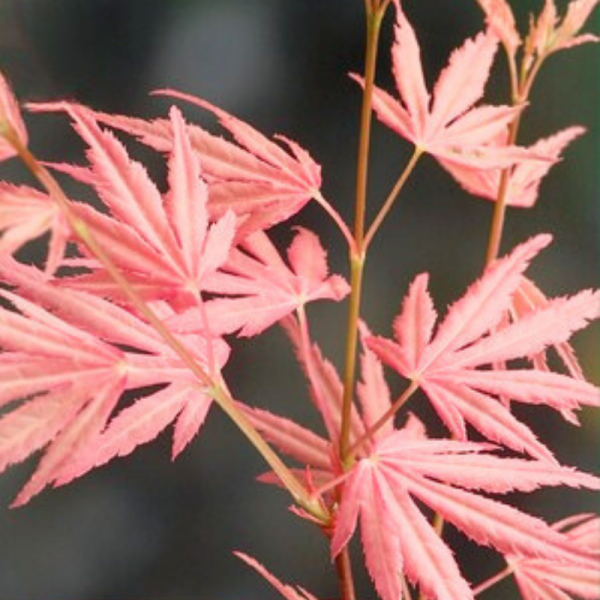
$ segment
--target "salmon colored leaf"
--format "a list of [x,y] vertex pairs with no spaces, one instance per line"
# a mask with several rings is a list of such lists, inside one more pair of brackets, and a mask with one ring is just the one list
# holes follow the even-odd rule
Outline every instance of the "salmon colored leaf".
[[518,552],[527,557],[567,561],[585,566],[593,562],[593,552],[580,548],[569,539],[539,520],[502,503],[468,491],[472,489],[501,494],[515,489],[528,491],[542,485],[566,485],[600,488],[600,479],[546,462],[501,458],[488,454],[489,445],[447,440],[410,440],[401,432],[395,432],[378,442],[370,456],[360,460],[350,472],[337,516],[332,541],[332,555],[336,556],[350,540],[360,518],[363,546],[369,571],[383,600],[397,598],[401,574],[405,573],[413,583],[418,585],[426,598],[468,600],[474,597],[472,590],[459,571],[452,553],[425,518],[415,500],[419,501],[432,508],[479,544],[490,545],[502,552]]
[[[547,157],[548,161],[523,161],[516,164],[511,171],[505,201],[507,205],[524,208],[533,207],[537,201],[539,188],[542,180],[552,167],[561,157],[561,153],[569,143],[584,133],[585,129],[581,127],[570,127],[550,137],[537,142],[528,149],[534,154]],[[497,200],[502,169],[474,169],[441,159],[440,163],[461,185],[465,190],[474,195],[493,201]],[[497,139],[493,144],[498,144]]]
[[[170,90],[160,92],[198,105],[215,113],[224,127],[236,138],[237,144],[211,134],[197,126],[187,126],[188,133],[192,149],[200,160],[204,177],[209,187],[208,211],[212,220],[220,218],[230,209],[238,216],[240,226],[237,232],[238,240],[255,230],[265,229],[294,215],[313,197],[318,194],[321,186],[320,168],[305,150],[294,142],[282,136],[275,136],[289,148],[289,153],[248,125],[199,98]],[[172,152],[174,144],[173,130],[167,119],[148,120],[96,112],[79,107],[100,122],[133,135],[143,143],[161,152]],[[68,109],[64,103],[29,104],[30,109],[36,111],[52,111]]]
[[0,181],[0,231],[3,235],[0,239],[0,254],[13,254],[30,241],[50,232],[49,247],[45,270],[50,275],[56,271],[62,261],[67,243],[71,234],[63,213],[57,204],[51,200],[49,196],[27,186],[16,186]]
[[517,420],[498,399],[508,397],[520,402],[548,405],[560,411],[572,411],[584,405],[598,406],[600,402],[597,388],[583,380],[535,369],[484,368],[491,365],[543,352],[548,346],[566,343],[572,334],[599,316],[600,294],[585,290],[570,298],[558,298],[506,327],[499,327],[522,281],[522,274],[529,262],[551,239],[547,236],[538,236],[516,248],[511,254],[489,266],[480,280],[471,286],[463,297],[453,305],[431,340],[433,312],[427,296],[425,276],[419,276],[412,285],[394,329],[395,341],[374,337],[367,342],[372,351],[384,362],[412,381],[419,384],[452,434],[459,439],[466,438],[465,421],[489,439],[533,456],[551,459],[551,454],[536,438],[529,428]]
[[600,41],[598,36],[591,34],[579,34],[598,4],[598,0],[572,0],[569,4],[563,19],[558,19],[556,6],[553,0],[546,0],[544,8],[537,19],[532,22],[527,41],[528,46],[534,50],[538,57],[545,57],[552,53],[577,46],[586,43]]
[[496,36],[489,32],[480,34],[452,53],[448,64],[436,82],[431,100],[425,85],[418,43],[412,27],[402,12],[399,3],[395,3],[397,18],[395,31],[396,36],[392,51],[393,70],[400,102],[376,86],[373,97],[373,107],[379,119],[386,125],[413,143],[418,148],[436,157],[456,164],[473,168],[499,168],[509,166],[517,161],[536,158],[523,149],[513,147],[491,148],[488,143],[507,128],[523,107],[493,106],[472,107],[481,99],[498,44]]
[[0,162],[9,158],[15,156],[16,152],[12,144],[8,142],[5,136],[14,137],[24,146],[27,146],[28,138],[27,131],[23,122],[19,106],[10,86],[0,71]]
[[[230,333],[240,329],[240,336],[255,336],[309,302],[320,299],[339,301],[347,295],[349,287],[343,278],[337,275],[327,276],[326,255],[316,235],[300,227],[288,251],[289,267],[264,232],[256,232],[248,237],[231,252],[227,261],[220,270],[207,277],[204,283],[204,290],[222,296],[206,303],[205,308],[211,326],[216,332]],[[193,331],[203,326],[199,309],[193,308],[170,320],[169,324],[177,331]]]
[[[65,483],[113,457],[128,454],[138,445],[154,438],[172,421],[176,420],[174,453],[180,452],[200,427],[212,400],[175,353],[150,326],[130,312],[101,298],[79,291],[61,288],[47,282],[42,273],[6,257],[0,260],[0,274],[3,280],[17,287],[17,292],[2,291],[2,297],[14,308],[0,307],[0,403],[8,407],[0,420],[0,469],[22,460],[37,450],[48,446],[35,474],[15,501],[17,505],[23,504],[47,485]],[[222,368],[228,357],[228,347],[219,339],[206,340],[197,334],[179,338],[202,367],[206,368],[209,342],[217,368]],[[110,421],[122,392],[130,390],[134,395],[147,386],[161,386],[159,390],[138,400]],[[169,314],[166,305],[161,312]]]
[[[83,179],[92,184],[109,210],[111,215],[102,214],[88,206],[75,204],[74,210],[91,228],[98,241],[115,264],[134,283],[146,290],[146,294],[156,299],[165,299],[177,294],[192,294],[190,302],[201,292],[204,278],[224,263],[232,244],[236,225],[233,213],[228,212],[209,228],[207,212],[207,189],[201,175],[197,157],[192,152],[186,126],[177,108],[171,110],[169,123],[174,142],[169,162],[169,191],[163,198],[142,165],[130,159],[124,147],[110,132],[104,131],[99,127],[92,112],[77,105],[60,103],[60,107],[67,111],[73,120],[75,129],[89,146],[88,155],[90,169]],[[81,289],[94,289],[104,281],[104,292],[118,293],[109,276],[102,271],[61,281],[65,285],[73,285]],[[80,178],[81,168],[77,167],[70,173]],[[70,171],[63,165],[62,170]]]
[[314,596],[305,590],[299,587],[295,589],[289,585],[285,585],[274,576],[266,570],[266,568],[249,556],[240,552],[234,552],[235,555],[254,569],[276,589],[282,596],[288,600],[317,600]]
[[596,563],[582,565],[565,563],[541,558],[530,558],[517,555],[511,555],[506,557],[512,569],[523,600],[553,600],[557,598],[568,600],[583,598],[587,600],[600,600],[600,518],[594,515],[577,515],[553,525],[555,529],[562,532],[578,547],[596,552]]
[[516,28],[515,20],[511,9],[506,0],[477,0],[486,15],[486,21],[488,26],[500,40],[504,46],[509,56],[514,57],[517,49],[522,43],[518,32]]

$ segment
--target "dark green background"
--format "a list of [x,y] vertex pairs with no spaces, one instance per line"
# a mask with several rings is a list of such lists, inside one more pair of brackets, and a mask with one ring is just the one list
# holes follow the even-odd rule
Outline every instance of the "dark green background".
[[[167,103],[146,96],[151,89],[169,86],[203,96],[270,133],[282,132],[306,146],[323,166],[325,191],[346,218],[351,216],[359,93],[346,74],[362,68],[362,0],[0,0],[0,66],[23,100],[76,99],[102,110],[147,116],[165,114]],[[265,466],[216,408],[199,438],[174,465],[170,464],[167,436],[67,487],[45,493],[21,510],[6,508],[31,471],[34,461],[12,469],[0,478],[0,600],[234,600],[278,597],[230,553],[237,548],[257,557],[285,581],[298,582],[321,598],[335,598],[337,591],[325,544],[319,533],[290,515],[286,495],[253,482]],[[598,128],[598,50],[589,45],[553,57],[540,77],[524,120],[522,140],[526,144],[575,123],[591,129],[586,137],[577,141],[543,184],[540,202],[533,211],[510,210],[504,251],[535,232],[550,231],[557,242],[538,259],[531,272],[549,295],[565,294],[593,285],[597,270]],[[366,279],[364,316],[374,331],[386,335],[410,279],[424,269],[432,273],[432,291],[441,312],[481,270],[492,204],[466,196],[430,158],[418,167],[401,201],[374,244]],[[275,329],[258,340],[240,343],[226,373],[240,399],[319,425],[305,399],[305,388],[283,334]],[[430,83],[444,65],[449,51],[482,27],[482,15],[473,0],[405,0],[405,8],[419,36]],[[520,411],[566,463],[594,470],[598,420],[588,412],[581,430],[564,424],[554,413],[540,409]],[[376,124],[370,197],[373,206],[381,202],[409,155],[409,145]],[[28,116],[33,149],[45,159],[80,161],[82,147],[60,116]],[[594,506],[591,494],[549,490],[518,500],[532,512],[554,519]],[[313,331],[327,353],[339,364],[345,308],[325,305],[312,308]],[[328,248],[335,271],[347,272],[340,236],[312,205],[293,222],[316,228]],[[465,574],[478,582],[501,565],[490,553],[465,543],[450,527],[450,537],[460,556],[467,556]],[[598,380],[598,366],[593,364],[593,334],[585,331],[575,342],[590,378]],[[487,98],[501,103],[507,99],[504,60],[499,57]],[[389,63],[390,22],[386,22],[378,81],[390,89]],[[132,152],[150,162],[159,182],[165,173],[158,157],[135,146]],[[27,178],[13,161],[1,167],[1,178]],[[517,597],[511,583],[497,590],[496,600]],[[361,599],[375,597],[359,568]],[[528,11],[542,4],[519,0],[521,25]],[[185,107],[187,118],[213,126],[203,114]],[[275,232],[282,243],[290,238],[285,226]]]

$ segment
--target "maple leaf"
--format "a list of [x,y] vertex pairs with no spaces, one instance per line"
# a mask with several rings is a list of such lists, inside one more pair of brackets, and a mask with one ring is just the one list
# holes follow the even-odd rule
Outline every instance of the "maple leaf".
[[12,137],[16,137],[23,146],[26,146],[28,140],[27,131],[23,122],[18,103],[6,79],[0,71],[0,162],[16,155],[16,151],[11,143],[7,141],[6,136]]
[[427,275],[421,275],[413,282],[400,314],[394,324],[395,342],[381,337],[370,338],[368,344],[381,360],[421,387],[448,428],[458,440],[466,437],[465,420],[489,439],[530,455],[552,459],[550,451],[539,442],[531,430],[517,419],[494,395],[504,396],[520,402],[548,405],[558,410],[573,410],[583,405],[598,406],[600,401],[597,389],[585,381],[536,369],[501,369],[485,370],[476,368],[539,353],[549,346],[566,342],[573,333],[598,316],[600,294],[585,290],[570,298],[560,298],[548,302],[546,306],[505,327],[495,330],[511,304],[511,300],[522,281],[521,275],[532,258],[550,242],[550,236],[538,236],[519,246],[509,255],[489,266],[480,280],[471,286],[463,297],[452,306],[434,336],[433,332],[436,316],[427,288]]
[[[540,140],[528,148],[534,155],[547,157],[548,161],[523,161],[516,164],[511,170],[506,196],[506,205],[527,208],[533,207],[537,201],[539,187],[543,178],[560,157],[561,152],[572,141],[584,133],[585,129],[581,127],[570,127],[548,138]],[[503,169],[483,169],[471,168],[440,159],[440,163],[466,191],[477,196],[494,201],[497,199]],[[502,135],[502,142],[497,139],[491,145],[505,144],[506,135]]]
[[598,4],[598,0],[575,0],[570,2],[563,19],[559,21],[555,4],[553,0],[546,0],[544,7],[537,20],[531,22],[530,30],[527,40],[527,46],[540,57],[545,57],[555,52],[590,42],[598,42],[600,38],[592,34],[586,34],[578,35],[593,11]]
[[396,13],[395,42],[392,48],[393,73],[401,101],[396,100],[382,89],[375,87],[373,97],[373,107],[380,121],[423,151],[457,164],[481,168],[506,167],[517,161],[533,157],[529,152],[514,147],[490,148],[486,146],[490,141],[503,132],[521,110],[522,106],[515,107],[501,106],[472,106],[481,98],[498,45],[497,37],[491,33],[482,33],[467,42],[452,54],[447,67],[443,70],[436,83],[432,101],[427,90],[421,63],[419,46],[413,29],[396,1]]
[[488,26],[501,41],[510,56],[514,56],[518,48],[522,43],[516,27],[514,16],[509,4],[504,0],[476,0],[486,14],[486,21]]
[[[37,470],[16,499],[14,505],[22,505],[49,484],[63,484],[116,456],[130,453],[135,447],[156,437],[170,422],[175,421],[174,455],[182,450],[201,426],[212,400],[208,393],[154,329],[130,312],[101,298],[79,291],[63,289],[48,283],[40,272],[5,257],[0,260],[0,274],[4,280],[17,288],[19,293],[4,291],[0,293],[16,310],[0,309],[0,404],[12,407],[0,418],[0,469],[23,460],[33,452],[48,446]],[[163,386],[159,390],[138,400],[109,421],[123,391],[138,390],[149,386]],[[202,367],[207,365],[207,341],[199,336],[185,336],[181,340]],[[209,341],[217,368],[224,366],[228,356],[228,348],[222,341],[214,338]]]
[[[240,239],[252,231],[265,229],[294,215],[313,197],[318,194],[321,186],[320,168],[305,150],[296,143],[283,136],[275,136],[278,140],[287,145],[291,154],[247,124],[207,102],[195,97],[170,90],[159,92],[194,103],[216,114],[223,126],[232,134],[239,145],[209,133],[200,127],[191,125],[187,128],[193,150],[200,159],[209,189],[208,210],[212,219],[221,218],[230,208],[239,217],[240,224],[237,234]],[[148,121],[142,119],[96,112],[80,107],[100,122],[133,135],[141,142],[161,152],[171,152],[174,144],[173,132],[167,119]],[[65,110],[64,103],[30,104],[31,110]]]
[[[147,296],[162,299],[188,293],[197,295],[202,287],[204,278],[224,263],[232,244],[235,230],[235,217],[230,211],[209,228],[206,206],[207,198],[206,186],[200,175],[200,167],[196,155],[192,152],[186,126],[177,108],[171,108],[169,122],[174,143],[169,162],[169,191],[163,198],[142,165],[130,159],[124,147],[110,132],[101,130],[91,112],[76,105],[60,103],[73,119],[75,129],[89,146],[87,154],[92,167],[87,171],[83,171],[85,183],[92,184],[112,215],[104,215],[87,205],[73,203],[73,210],[91,229],[97,241],[121,272]],[[61,279],[62,284],[118,296],[119,291],[106,272],[98,270],[90,275]],[[82,167],[62,166],[64,170],[78,178],[82,177]]]
[[62,261],[67,243],[71,235],[64,214],[60,208],[48,195],[26,186],[16,186],[0,181],[0,231],[3,235],[0,239],[0,254],[8,254],[15,253],[28,242],[50,231],[49,249],[45,269],[48,274],[54,273]]
[[315,596],[314,596],[305,590],[299,587],[296,589],[288,585],[284,584],[269,572],[266,568],[251,557],[241,552],[234,552],[235,555],[246,563],[255,570],[275,588],[282,596],[288,600],[316,600]]
[[[546,559],[526,557],[512,554],[506,557],[509,564],[511,566],[523,600],[569,600],[575,597],[596,600],[600,599],[600,558],[593,564],[566,564]],[[575,546],[595,552],[597,557],[600,557],[600,518],[594,515],[584,514],[562,520],[553,526],[557,531],[564,531],[566,536]]]
[[[215,294],[235,297],[217,298],[206,303],[204,307],[209,322],[214,330],[223,333],[230,333],[239,329],[242,336],[255,336],[308,302],[320,299],[328,299],[339,301],[349,293],[349,286],[340,275],[327,276],[326,254],[315,234],[303,228],[297,228],[297,232],[287,252],[290,268],[286,264],[264,231],[258,231],[245,238],[229,255],[227,262],[221,268],[207,277],[204,283],[204,289]],[[193,331],[203,326],[199,310],[194,307],[168,321],[175,331]]]
[[472,590],[461,574],[450,550],[424,516],[413,498],[429,506],[479,544],[492,546],[502,552],[517,552],[528,557],[539,557],[585,565],[593,564],[593,553],[581,548],[537,518],[527,515],[509,506],[471,491],[480,490],[498,494],[515,490],[530,491],[541,485],[566,485],[600,488],[598,478],[543,461],[501,458],[488,454],[489,444],[443,440],[415,440],[398,431],[379,441],[369,456],[360,460],[350,472],[336,519],[331,554],[336,556],[348,542],[356,527],[359,517],[367,567],[383,600],[397,600],[401,595],[401,573],[405,573],[413,583],[418,584],[424,597],[442,600],[468,600],[474,597]]

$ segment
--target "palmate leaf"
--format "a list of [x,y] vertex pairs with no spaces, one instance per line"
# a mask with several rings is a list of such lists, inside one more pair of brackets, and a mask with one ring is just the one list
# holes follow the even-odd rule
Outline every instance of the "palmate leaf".
[[[130,159],[124,146],[110,133],[101,129],[91,111],[70,103],[58,103],[57,107],[67,111],[73,120],[76,131],[88,145],[89,171],[62,165],[61,169],[93,186],[111,214],[102,214],[89,206],[75,203],[73,209],[90,227],[98,242],[117,267],[151,299],[166,299],[201,290],[204,278],[225,262],[232,244],[236,226],[234,214],[229,212],[210,227],[208,222],[206,183],[202,180],[198,159],[192,151],[187,127],[176,107],[171,110],[169,124],[174,143],[169,161],[169,191],[163,198],[142,165]],[[61,284],[117,296],[120,292],[108,275],[101,269],[90,275],[61,279]]]
[[[0,403],[8,407],[0,421],[0,469],[20,461],[43,447],[47,448],[37,470],[15,501],[16,506],[23,504],[49,484],[63,484],[116,456],[127,454],[137,446],[154,438],[171,422],[175,421],[174,455],[181,451],[201,426],[212,399],[179,358],[152,328],[129,311],[93,295],[52,285],[35,269],[22,266],[7,257],[0,261],[0,274],[3,280],[15,286],[19,292],[3,291],[2,295],[16,310],[0,309]],[[217,369],[225,365],[229,349],[221,340],[212,338],[208,341],[197,334],[180,338],[201,366],[207,368],[208,343]],[[150,386],[163,386],[158,391],[139,399],[110,421],[122,392],[139,390]]]
[[235,552],[234,554],[255,570],[257,572],[273,586],[282,596],[288,600],[317,600],[314,596],[305,590],[299,587],[295,589],[289,585],[285,585],[269,572],[266,568],[251,557],[241,552]]
[[0,162],[13,156],[17,153],[14,148],[5,138],[5,134],[11,134],[17,137],[17,138],[23,146],[27,146],[28,138],[27,131],[23,122],[19,106],[10,86],[0,71]]
[[413,498],[429,506],[479,544],[490,545],[502,552],[517,552],[526,557],[539,557],[568,564],[588,566],[594,563],[593,552],[581,548],[540,520],[469,490],[481,490],[496,493],[504,493],[514,490],[529,491],[541,485],[568,485],[600,489],[598,478],[545,462],[500,458],[487,453],[489,445],[445,440],[413,440],[399,430],[380,441],[369,456],[362,459],[355,465],[347,479],[332,538],[332,553],[335,557],[351,538],[360,517],[363,544],[368,569],[383,600],[398,600],[402,572],[419,586],[425,597],[438,600],[469,600],[475,596],[461,574],[451,552],[425,518]]
[[[222,217],[228,210],[232,210],[238,217],[240,224],[237,234],[239,240],[255,230],[262,230],[291,217],[319,192],[321,185],[320,167],[303,148],[296,143],[282,136],[275,136],[288,147],[289,151],[265,137],[252,127],[209,103],[196,97],[169,90],[160,92],[198,105],[214,113],[223,125],[234,137],[238,144],[233,143],[212,134],[197,126],[188,126],[191,147],[201,162],[204,176],[209,186],[208,210],[212,220]],[[174,136],[168,120],[162,119],[147,121],[142,119],[96,112],[80,107],[100,122],[133,135],[143,143],[161,152],[171,152],[174,146]],[[64,110],[64,104],[31,104],[31,110]]]
[[478,369],[542,352],[547,346],[565,343],[573,333],[599,315],[600,294],[585,290],[570,298],[561,298],[550,301],[542,308],[505,327],[498,327],[522,281],[522,274],[529,262],[550,240],[549,236],[538,236],[516,248],[511,254],[488,267],[481,279],[470,287],[462,298],[453,305],[433,336],[434,309],[426,291],[426,275],[419,276],[412,285],[394,329],[396,341],[378,337],[370,338],[367,343],[382,361],[421,386],[444,422],[457,439],[466,439],[465,420],[489,439],[521,452],[553,460],[550,451],[538,441],[531,430],[517,419],[496,397],[506,397],[521,402],[548,405],[560,411],[572,411],[583,405],[597,406],[600,402],[597,389],[586,381],[561,374],[533,369]]
[[[325,252],[315,234],[303,228],[299,228],[287,252],[289,268],[265,232],[256,232],[246,238],[231,252],[227,261],[221,269],[208,276],[204,283],[204,290],[220,296],[203,306],[212,329],[224,333],[229,333],[240,330],[240,336],[255,336],[309,302],[320,299],[342,300],[349,291],[349,286],[341,276],[335,275],[329,276]],[[203,326],[199,309],[192,308],[170,320],[169,325],[178,331],[194,331]]]
[[523,600],[571,600],[575,598],[584,598],[588,600],[598,600],[600,596],[600,518],[594,515],[575,515],[552,526],[558,531],[563,531],[568,539],[578,547],[595,551],[597,559],[594,563],[582,565],[563,564],[540,558],[529,558],[517,555],[507,556],[507,560],[512,569]]
[[490,142],[503,132],[523,107],[495,106],[472,107],[481,98],[498,45],[497,37],[491,33],[482,33],[468,41],[451,55],[448,65],[441,73],[435,85],[432,100],[427,90],[421,63],[419,46],[414,31],[402,11],[399,2],[395,2],[397,19],[395,31],[396,36],[392,51],[393,72],[400,97],[400,102],[380,88],[374,88],[373,107],[379,119],[398,134],[412,142],[420,149],[440,159],[472,168],[493,168],[509,166],[517,161],[535,158],[530,152],[510,146],[498,147],[486,147]]
[[50,231],[49,249],[45,269],[48,274],[52,274],[57,269],[63,258],[67,242],[71,234],[64,215],[59,206],[47,195],[27,186],[17,186],[0,181],[0,254],[13,254],[30,241]]
[[[538,191],[543,178],[559,158],[561,153],[569,143],[584,133],[585,129],[581,127],[570,127],[555,134],[548,138],[540,140],[528,148],[537,155],[547,157],[549,161],[523,161],[518,163],[512,168],[505,199],[506,205],[524,208],[534,207],[538,197]],[[474,195],[493,201],[497,199],[501,177],[502,169],[474,169],[439,159],[444,167],[465,190]],[[497,146],[500,140],[494,140],[489,146]]]

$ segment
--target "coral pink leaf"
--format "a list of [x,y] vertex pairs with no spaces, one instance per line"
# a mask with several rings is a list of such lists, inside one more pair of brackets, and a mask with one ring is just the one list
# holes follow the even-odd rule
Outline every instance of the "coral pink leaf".
[[365,554],[366,565],[380,597],[384,600],[396,600],[403,597],[403,557],[400,551],[400,537],[394,527],[394,511],[376,478],[372,478],[371,485],[365,493],[365,499],[363,503],[360,517],[361,539]]
[[424,79],[419,45],[413,29],[398,5],[396,5],[397,19],[395,30],[395,43],[392,49],[392,56],[393,72],[397,88],[406,106],[411,119],[414,124],[415,135],[422,136],[425,132],[425,126],[429,112],[429,96]]
[[263,566],[254,559],[247,555],[241,552],[233,552],[236,556],[245,562],[255,570],[273,586],[282,596],[288,600],[318,600],[311,594],[301,588],[297,588],[297,590],[288,585],[285,585],[274,576]]
[[420,274],[412,283],[404,300],[401,314],[394,320],[394,328],[395,336],[399,343],[399,352],[402,356],[401,360],[408,372],[415,370],[422,353],[430,342],[437,316],[430,296],[427,289],[428,283],[428,274]]
[[481,33],[477,37],[467,40],[462,47],[454,51],[450,57],[448,65],[440,75],[434,89],[434,101],[428,126],[430,130],[429,135],[439,127],[451,122],[465,113],[482,97],[497,48],[497,40],[495,36],[489,33]]
[[588,323],[600,316],[600,292],[585,290],[569,298],[558,298],[548,302],[545,307],[527,315],[518,321],[499,330],[492,335],[483,338],[471,346],[455,353],[451,362],[454,368],[466,366],[487,364],[533,354],[540,352],[550,345],[566,342],[574,332],[584,328]]
[[[169,163],[169,183],[170,191],[167,197],[167,204],[166,209],[173,231],[177,238],[186,262],[186,267],[189,273],[198,273],[201,254],[204,237],[208,224],[208,217],[206,209],[207,197],[207,187],[205,183],[200,177],[200,166],[197,156],[192,152],[191,144],[182,115],[174,106],[170,112],[171,121],[173,130],[173,149]],[[189,201],[197,197],[198,201]]]
[[287,455],[312,468],[326,471],[331,470],[330,445],[328,441],[302,426],[289,419],[278,416],[268,411],[256,408],[252,408],[242,404],[237,404],[258,431],[271,443]]
[[[515,578],[524,600],[530,600],[563,598],[567,600],[572,600],[572,594],[577,597],[593,600],[600,598],[600,557],[593,563],[584,565],[564,563],[546,559],[524,557],[519,555],[510,555],[506,558],[513,570]],[[554,525],[554,529],[565,532],[566,536],[578,547],[595,551],[600,550],[600,519],[594,515],[576,515]],[[565,531],[568,526],[570,530]]]
[[[570,127],[548,138],[540,140],[530,147],[528,151],[548,160],[526,160],[518,162],[512,170],[506,198],[507,205],[530,209],[537,202],[538,191],[543,178],[559,159],[562,152],[569,143],[584,133],[584,127]],[[450,161],[441,160],[443,167],[460,183],[462,187],[470,193],[486,199],[495,201],[498,195],[501,173],[501,169],[482,170],[464,166]]]
[[5,138],[5,134],[15,136],[23,146],[27,146],[28,138],[26,129],[24,124],[22,118],[18,103],[8,83],[0,71],[0,162],[17,154],[13,147]]
[[15,186],[0,181],[0,231],[3,235],[0,239],[0,254],[15,252],[28,242],[39,237],[49,231],[51,236],[46,264],[46,272],[51,274],[57,269],[64,256],[66,246],[70,233],[64,215],[56,203],[52,201],[48,195],[26,186]]
[[[361,368],[362,381],[357,384],[357,391],[362,411],[362,419],[367,429],[373,426],[392,406],[391,393],[384,377],[383,366],[377,357],[366,345],[366,339],[371,335],[365,325],[361,323],[360,332],[362,345]],[[376,440],[391,433],[394,428],[392,418],[373,434]]]
[[64,423],[59,434],[55,438],[46,451],[35,472],[20,492],[11,506],[16,507],[26,504],[32,497],[40,492],[48,485],[52,483],[56,484],[62,477],[62,472],[82,449],[99,434],[116,404],[123,390],[123,378],[113,378],[99,384],[95,390],[93,398],[89,398],[90,392],[85,393],[84,398],[85,405],[81,406],[81,398],[79,398],[80,408],[77,414],[70,422]]
[[485,13],[487,23],[490,28],[498,37],[506,49],[509,55],[513,56],[517,49],[521,44],[521,40],[515,25],[515,20],[510,7],[506,0],[477,0]]
[[466,294],[451,307],[446,318],[440,325],[434,339],[422,353],[418,366],[419,371],[424,372],[444,354],[454,351],[470,343],[495,327],[510,304],[511,297],[520,283],[520,276],[534,256],[551,242],[551,237],[547,235],[539,235],[516,248],[508,257],[498,260],[487,268],[482,278],[468,289]]
[[[348,293],[349,287],[340,276],[327,276],[324,251],[315,235],[305,230],[300,230],[290,251],[291,269],[283,261],[265,233],[257,232],[248,237],[241,246],[233,250],[222,270],[207,278],[204,290],[221,295],[237,296],[233,298],[220,297],[207,303],[206,310],[210,321],[215,324],[216,330],[230,332],[241,329],[240,335],[245,336],[257,335],[287,315],[309,302],[319,299],[341,300]],[[172,325],[179,331],[192,329],[202,322],[196,309],[192,309],[173,320]],[[304,265],[299,262],[298,251],[304,252]]]
[[450,549],[433,529],[404,489],[390,490],[389,486],[390,482],[380,476],[382,493],[386,489],[386,495],[395,499],[393,515],[396,525],[406,572],[413,583],[417,583],[424,596],[438,600],[468,600],[474,597],[470,587],[461,574]]
[[473,493],[421,478],[414,478],[407,473],[405,478],[410,480],[409,486],[410,492],[437,511],[446,519],[458,527],[479,544],[493,546],[503,553],[520,552],[527,556],[533,557],[537,556],[577,563],[585,563],[592,560],[592,553],[573,546],[566,537],[554,531],[541,520],[521,512],[509,506]]
[[[435,87],[431,107],[423,75],[418,44],[414,32],[403,13],[399,2],[395,2],[397,21],[395,42],[392,48],[393,69],[400,100],[396,100],[382,90],[375,87],[373,97],[373,109],[382,122],[413,143],[419,150],[428,152],[437,158],[477,169],[504,168],[523,160],[538,160],[530,153],[515,147],[493,147],[490,142],[511,123],[524,106],[472,107],[481,97],[497,47],[497,37],[491,33],[482,33],[464,44],[451,55],[448,65],[441,74]],[[365,84],[361,78],[353,76],[361,86]]]
[[161,391],[140,399],[131,406],[124,409],[112,419],[107,429],[90,442],[70,465],[61,471],[61,479],[57,482],[62,485],[92,469],[108,462],[118,456],[127,456],[139,446],[153,440],[172,422],[188,403],[199,402],[204,406],[211,404],[211,399],[189,385],[181,385],[175,384]]
[[88,155],[96,181],[96,187],[101,197],[116,218],[130,225],[149,243],[159,251],[163,258],[177,268],[174,236],[169,228],[160,193],[140,163],[130,160],[124,147],[110,132],[102,131],[90,112],[75,105],[68,105],[67,110],[74,121],[76,130],[89,146]]
[[[299,170],[297,158],[291,156],[280,147],[248,124],[206,101],[191,95],[172,90],[161,90],[154,93],[165,95],[195,104],[215,114],[221,123],[234,137],[239,144],[261,160],[277,168],[283,176],[299,185],[304,186],[311,196],[320,188],[320,169],[313,163],[308,180],[306,176],[309,159],[308,153],[303,151]],[[299,147],[295,147],[297,157]]]

